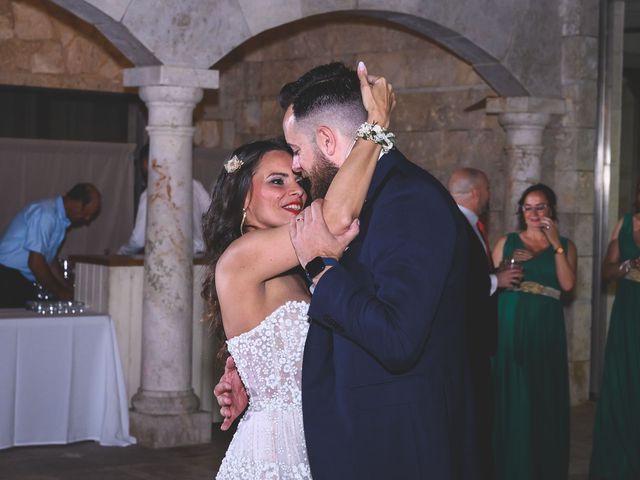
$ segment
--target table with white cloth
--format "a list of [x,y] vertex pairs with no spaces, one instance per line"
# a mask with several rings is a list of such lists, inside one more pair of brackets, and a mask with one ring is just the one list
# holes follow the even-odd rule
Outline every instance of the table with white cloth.
[[115,333],[112,320],[108,315],[87,313],[72,315],[39,316],[34,312],[22,309],[0,309],[0,449],[15,446],[47,444],[61,444],[87,440],[97,440],[101,445],[125,446],[136,442],[129,434],[129,420],[126,395]]

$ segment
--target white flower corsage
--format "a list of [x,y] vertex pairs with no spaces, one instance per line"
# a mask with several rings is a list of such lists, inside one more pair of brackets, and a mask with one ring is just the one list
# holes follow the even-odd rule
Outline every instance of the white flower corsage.
[[360,126],[356,132],[356,138],[360,138],[371,141],[382,146],[382,149],[385,154],[389,152],[394,146],[396,139],[395,135],[387,129],[376,123],[369,123],[365,122]]

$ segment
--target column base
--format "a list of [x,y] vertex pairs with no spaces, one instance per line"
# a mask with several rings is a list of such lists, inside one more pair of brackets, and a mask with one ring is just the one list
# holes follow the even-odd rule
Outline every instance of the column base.
[[198,398],[193,391],[193,389],[182,391],[161,391],[145,390],[141,387],[131,400],[132,410],[141,413],[152,415],[178,415],[195,412],[199,410],[200,403]]
[[211,442],[212,427],[211,412],[201,411],[176,415],[156,415],[130,411],[130,432],[136,439],[139,445],[152,448],[161,448],[199,444]]

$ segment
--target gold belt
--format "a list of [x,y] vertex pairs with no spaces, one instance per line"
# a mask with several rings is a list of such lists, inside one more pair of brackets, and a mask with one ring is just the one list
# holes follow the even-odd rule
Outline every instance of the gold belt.
[[559,300],[561,294],[560,290],[534,282],[530,281],[523,281],[519,287],[513,289],[513,290],[528,293],[542,295],[547,296]]
[[640,283],[640,270],[636,269],[637,268],[632,268],[623,278]]

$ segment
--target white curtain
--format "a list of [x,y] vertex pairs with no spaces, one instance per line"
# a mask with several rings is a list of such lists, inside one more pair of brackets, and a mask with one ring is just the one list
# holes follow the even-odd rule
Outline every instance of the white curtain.
[[8,224],[18,211],[31,202],[64,194],[75,184],[81,182],[91,182],[102,192],[102,211],[91,225],[70,230],[60,252],[61,258],[73,254],[102,254],[114,251],[128,239],[133,226],[133,160],[134,144],[0,138],[0,236],[4,233]]

